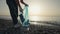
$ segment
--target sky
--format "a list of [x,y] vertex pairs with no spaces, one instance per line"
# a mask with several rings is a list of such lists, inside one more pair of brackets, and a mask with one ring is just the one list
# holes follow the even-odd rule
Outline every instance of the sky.
[[[60,16],[60,0],[25,0],[23,1],[29,5],[29,15],[32,16]],[[8,5],[7,7],[6,0],[0,0],[0,15],[10,15]],[[24,8],[24,5],[21,4],[22,8]]]

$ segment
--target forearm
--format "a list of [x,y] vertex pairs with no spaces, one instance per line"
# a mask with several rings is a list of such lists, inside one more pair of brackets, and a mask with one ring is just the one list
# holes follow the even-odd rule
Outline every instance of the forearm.
[[20,9],[22,9],[20,5],[19,0],[15,0],[17,5],[18,5]]
[[20,1],[20,2],[25,5],[26,5],[25,1],[24,3],[23,0]]
[[23,2],[22,2],[21,3],[25,5],[27,4]]
[[19,8],[22,9],[21,5],[19,3]]

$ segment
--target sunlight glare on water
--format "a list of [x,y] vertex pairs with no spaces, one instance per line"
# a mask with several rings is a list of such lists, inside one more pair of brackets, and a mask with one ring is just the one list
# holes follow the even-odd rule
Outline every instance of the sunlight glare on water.
[[53,17],[51,16],[52,17],[47,16],[49,17],[41,16],[31,16],[28,18],[32,21],[55,21],[60,22],[60,17]]
[[39,20],[38,16],[34,16],[33,18],[32,16],[30,17],[31,21],[33,20],[34,21],[38,21]]

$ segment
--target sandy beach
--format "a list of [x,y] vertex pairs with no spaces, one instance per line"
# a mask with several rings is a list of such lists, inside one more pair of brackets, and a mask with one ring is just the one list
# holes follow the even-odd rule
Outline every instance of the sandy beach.
[[30,28],[29,26],[30,30],[29,31],[25,30],[21,30],[23,29],[21,26],[17,28],[14,28],[12,22],[12,20],[8,20],[0,19],[0,34],[60,34],[60,27],[55,26],[57,25],[52,26],[42,25],[38,25],[30,24]]

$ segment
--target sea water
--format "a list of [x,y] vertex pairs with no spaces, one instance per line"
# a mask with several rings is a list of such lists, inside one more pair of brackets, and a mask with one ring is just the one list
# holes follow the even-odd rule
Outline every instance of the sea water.
[[[53,21],[60,22],[60,16],[52,16],[54,17],[50,16],[52,17],[47,16],[49,17],[43,16],[29,16],[29,20],[32,21]],[[4,15],[0,16],[0,20],[1,19],[11,20],[12,19],[11,16],[7,15],[9,16],[6,15],[2,16]],[[18,19],[19,21],[19,18]]]
[[[56,16],[52,17],[51,15],[51,17],[47,16],[49,17],[44,16],[46,17],[42,16],[29,16],[29,21],[30,19],[29,23],[32,24],[37,24],[44,25],[46,24],[42,21],[45,21],[49,23],[53,23],[59,25],[60,25],[60,17],[58,16],[54,17]],[[12,16],[0,16],[0,19],[11,20],[12,20],[11,17]],[[18,20],[20,21],[19,17]],[[42,22],[43,23],[40,22],[41,20]],[[31,22],[32,20],[33,22]],[[34,21],[35,21],[36,22],[34,22]],[[38,22],[39,22],[39,23],[38,24]],[[49,25],[49,24],[48,23],[48,25]]]
[[46,16],[48,17],[44,16],[29,16],[30,21],[53,21],[60,22],[60,16]]

